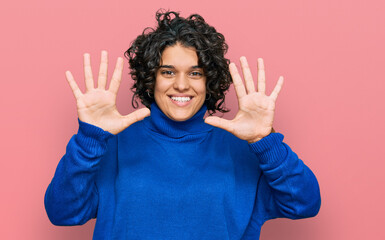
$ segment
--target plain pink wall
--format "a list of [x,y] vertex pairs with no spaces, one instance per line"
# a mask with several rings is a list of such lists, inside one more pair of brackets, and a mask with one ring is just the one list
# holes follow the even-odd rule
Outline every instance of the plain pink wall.
[[[285,140],[315,173],[320,183],[322,198],[322,206],[319,215],[314,218],[296,221],[281,219],[267,222],[262,229],[261,239],[331,240],[350,239],[385,239],[383,228],[385,193],[385,158],[384,135],[385,111],[383,94],[385,89],[384,67],[385,61],[385,2],[381,0],[360,1],[356,0],[299,0],[201,1],[121,1],[69,0],[65,1],[37,0],[33,1],[21,0],[2,4],[0,11],[1,37],[1,112],[0,214],[0,239],[91,239],[94,221],[78,227],[58,227],[51,225],[44,210],[43,199],[46,188],[70,138],[77,131],[77,118],[75,101],[64,76],[65,70],[71,70],[82,87],[82,54],[90,51],[95,72],[102,48],[108,50],[110,55],[111,71],[117,57],[122,56],[132,40],[146,27],[155,25],[154,12],[161,7],[179,11],[184,16],[197,12],[224,34],[230,47],[228,57],[239,65],[239,57],[245,54],[255,71],[257,57],[264,57],[267,77],[267,89],[270,94],[280,74],[285,77],[285,82],[277,103],[275,129],[285,135]],[[126,68],[118,99],[118,109],[125,114],[131,111],[131,82]],[[231,118],[236,112],[237,102],[232,88],[226,104],[234,110],[224,117]]]

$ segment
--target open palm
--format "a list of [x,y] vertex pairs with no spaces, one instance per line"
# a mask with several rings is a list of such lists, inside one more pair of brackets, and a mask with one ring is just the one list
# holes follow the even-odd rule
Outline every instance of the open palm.
[[258,61],[258,91],[255,90],[255,86],[249,66],[245,57],[241,57],[241,65],[245,81],[246,88],[239,73],[234,63],[229,64],[230,73],[233,79],[234,87],[237,95],[239,108],[238,112],[233,120],[228,120],[217,117],[206,117],[205,122],[214,126],[221,128],[230,132],[241,139],[246,140],[250,143],[255,142],[270,134],[272,130],[276,100],[283,84],[283,76],[280,77],[273,91],[269,97],[265,93],[265,75],[263,59],[259,58]]
[[119,57],[116,64],[110,84],[109,89],[106,91],[107,79],[108,59],[106,51],[102,51],[98,80],[98,85],[95,89],[93,79],[89,54],[84,54],[84,71],[86,88],[86,92],[82,93],[75,81],[70,71],[66,71],[66,78],[72,90],[77,102],[78,117],[82,121],[99,127],[113,134],[119,133],[132,124],[142,119],[150,114],[150,110],[146,108],[139,109],[123,117],[118,111],[116,105],[116,99],[122,76],[123,68],[123,59]]

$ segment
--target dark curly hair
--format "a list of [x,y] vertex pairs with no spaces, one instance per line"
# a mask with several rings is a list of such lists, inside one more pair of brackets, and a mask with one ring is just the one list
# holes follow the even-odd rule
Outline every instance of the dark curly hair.
[[138,103],[137,99],[139,98],[142,104],[149,108],[151,104],[154,100],[153,95],[157,71],[160,65],[162,53],[166,47],[175,45],[177,42],[186,47],[194,47],[198,57],[198,65],[203,69],[206,80],[206,98],[205,103],[210,115],[218,111],[223,113],[230,111],[224,106],[225,96],[225,92],[229,89],[232,79],[229,70],[229,66],[230,60],[224,57],[228,47],[222,34],[217,32],[215,28],[207,24],[203,18],[197,14],[193,14],[186,18],[180,17],[178,12],[161,10],[156,11],[156,18],[158,25],[156,29],[149,27],[145,28],[142,33],[132,42],[131,46],[124,54],[129,61],[131,78],[135,81],[131,89],[134,93],[132,100],[132,106],[138,109]]

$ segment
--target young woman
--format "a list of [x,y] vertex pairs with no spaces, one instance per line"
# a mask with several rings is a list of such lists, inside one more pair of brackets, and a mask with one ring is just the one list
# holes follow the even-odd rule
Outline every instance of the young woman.
[[[132,44],[125,54],[129,60],[134,91],[133,106],[138,108],[138,99],[145,107],[123,117],[118,111],[115,102],[122,75],[123,59],[118,58],[111,82],[107,90],[107,52],[102,51],[98,81],[95,87],[90,64],[90,54],[84,54],[85,94],[80,91],[71,73],[66,71],[66,76],[77,102],[79,122],[79,132],[73,136],[68,144],[66,153],[60,161],[45,196],[46,212],[54,225],[76,225],[83,224],[92,218],[97,218],[93,239],[258,239],[261,227],[266,220],[281,217],[295,219],[316,216],[320,207],[320,193],[318,183],[313,173],[283,141],[283,134],[272,131],[275,103],[283,83],[281,76],[270,96],[265,94],[265,76],[263,60],[258,58],[258,82],[256,87],[246,59],[240,58],[245,84],[239,74],[236,66],[224,57],[228,47],[223,36],[196,14],[183,19],[177,12],[157,12],[157,29],[146,29]],[[225,93],[233,81],[238,99],[239,111],[232,121],[210,116],[203,120],[206,112],[227,112],[224,106]]]

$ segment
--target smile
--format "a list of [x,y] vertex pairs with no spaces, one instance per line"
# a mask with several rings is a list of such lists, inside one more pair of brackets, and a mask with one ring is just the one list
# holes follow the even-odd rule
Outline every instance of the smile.
[[189,97],[172,97],[170,98],[174,101],[181,102],[188,102],[193,98]]
[[169,96],[171,101],[171,102],[178,106],[179,107],[185,107],[189,105],[191,104],[189,103],[193,102],[191,100],[195,97],[187,95],[183,96],[176,96],[171,95]]

